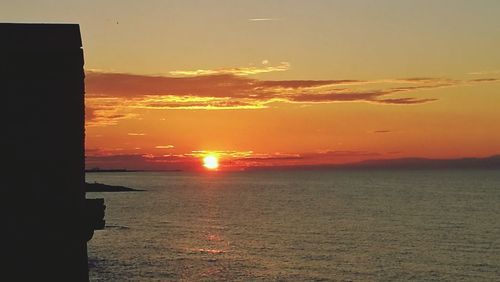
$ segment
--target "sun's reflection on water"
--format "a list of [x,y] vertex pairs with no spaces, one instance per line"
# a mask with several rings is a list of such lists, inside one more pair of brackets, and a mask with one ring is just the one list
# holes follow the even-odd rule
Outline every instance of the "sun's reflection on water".
[[221,191],[217,182],[220,178],[214,179],[212,175],[207,183],[200,188],[195,196],[196,212],[197,216],[192,219],[196,222],[192,235],[185,246],[185,254],[200,263],[197,264],[203,266],[196,269],[190,269],[188,276],[195,281],[198,278],[207,278],[217,280],[228,275],[228,267],[231,263],[231,255],[232,257],[231,245],[227,238],[227,225],[224,220],[219,201],[220,201]]

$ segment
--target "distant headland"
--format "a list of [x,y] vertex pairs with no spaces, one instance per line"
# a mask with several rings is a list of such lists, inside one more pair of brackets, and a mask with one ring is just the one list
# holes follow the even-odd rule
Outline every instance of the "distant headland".
[[110,185],[95,182],[93,183],[87,183],[86,181],[85,186],[85,191],[88,192],[136,192],[147,191],[145,190],[135,189],[127,187]]
[[96,173],[113,172],[140,172],[144,170],[137,170],[119,169],[106,169],[96,168],[92,168],[90,169],[85,169],[85,172],[88,173]]
[[90,169],[85,169],[85,173],[107,173],[132,172],[153,172],[157,171],[162,172],[178,172],[183,171],[179,169],[163,170],[139,170],[119,169],[106,169],[96,168],[92,168]]

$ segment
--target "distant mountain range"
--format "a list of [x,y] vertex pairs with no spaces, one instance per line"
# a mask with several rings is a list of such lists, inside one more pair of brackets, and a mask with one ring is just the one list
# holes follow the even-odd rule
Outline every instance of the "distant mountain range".
[[342,165],[346,167],[365,168],[425,168],[440,169],[457,168],[461,169],[472,168],[500,168],[500,155],[490,156],[492,157],[480,158],[470,158],[448,159],[439,159],[417,158],[386,159],[374,160],[365,160],[357,163]]
[[[306,169],[304,170],[320,169],[500,169],[500,155],[489,156],[491,157],[479,158],[440,159],[418,158],[381,159],[367,160],[353,163],[339,164],[305,165],[273,167],[269,169]],[[260,167],[256,170],[268,169],[269,167],[264,168]]]

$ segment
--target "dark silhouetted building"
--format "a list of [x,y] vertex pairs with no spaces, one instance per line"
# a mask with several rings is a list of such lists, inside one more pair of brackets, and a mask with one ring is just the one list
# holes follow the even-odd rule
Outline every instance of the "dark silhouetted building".
[[93,230],[86,207],[84,184],[84,63],[79,26],[75,24],[0,24],[0,96],[2,100],[2,125],[1,133],[3,146],[2,167],[2,248],[2,267],[0,281],[88,281],[87,252],[87,240],[91,238]]

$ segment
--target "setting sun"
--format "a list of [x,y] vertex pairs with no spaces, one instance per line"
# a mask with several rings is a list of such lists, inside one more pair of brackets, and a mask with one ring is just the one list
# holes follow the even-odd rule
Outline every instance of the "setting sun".
[[213,155],[209,155],[203,158],[203,166],[208,169],[217,169],[219,166],[219,162],[217,157]]

